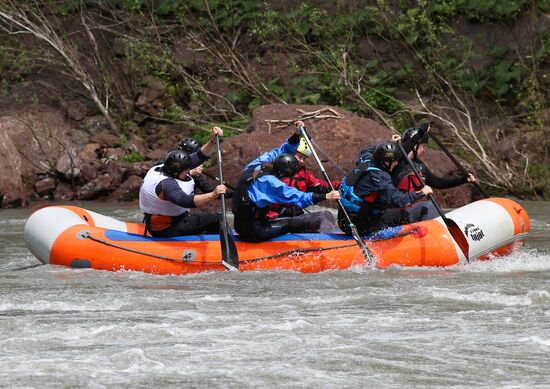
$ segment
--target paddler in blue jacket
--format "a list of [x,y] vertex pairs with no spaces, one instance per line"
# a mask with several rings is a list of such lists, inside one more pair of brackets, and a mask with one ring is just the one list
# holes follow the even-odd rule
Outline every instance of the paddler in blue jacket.
[[[419,192],[402,192],[393,185],[391,172],[397,165],[402,154],[396,142],[386,141],[375,146],[373,153],[371,147],[362,151],[356,167],[345,178],[340,188],[342,202],[352,221],[356,226],[361,235],[366,235],[386,227],[395,226],[434,218],[436,213],[431,203],[415,203],[420,199],[433,192],[429,186],[424,186]],[[348,234],[352,233],[344,216],[339,212],[338,222],[341,229]],[[396,136],[395,141],[400,139]]]
[[297,131],[280,146],[262,155],[248,164],[242,173],[236,188],[232,201],[232,210],[235,216],[235,229],[243,240],[251,242],[262,242],[287,233],[316,232],[333,226],[333,217],[330,211],[323,211],[307,213],[293,217],[269,219],[267,216],[268,206],[272,204],[284,204],[305,208],[324,200],[334,201],[340,198],[339,191],[334,191],[324,194],[316,194],[309,192],[303,192],[282,182],[280,178],[295,176],[300,168],[300,164],[294,155],[300,143],[299,122],[296,122]]

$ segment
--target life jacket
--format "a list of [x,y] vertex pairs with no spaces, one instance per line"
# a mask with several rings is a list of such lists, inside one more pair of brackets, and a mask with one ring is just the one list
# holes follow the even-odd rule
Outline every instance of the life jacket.
[[[144,222],[145,226],[144,235],[169,228],[176,219],[187,214],[188,209],[177,205],[160,197],[156,193],[156,188],[158,184],[169,177],[163,174],[161,170],[162,164],[149,169],[141,185],[139,195],[139,202],[140,208],[144,213]],[[189,175],[189,180],[185,181],[177,179],[175,181],[183,192],[190,195],[194,194],[195,181]]]
[[353,214],[361,214],[368,218],[376,218],[382,215],[382,211],[376,208],[374,203],[379,193],[375,192],[370,194],[366,198],[362,198],[356,195],[354,189],[355,186],[363,176],[373,171],[378,171],[382,170],[368,163],[362,162],[357,165],[344,179],[339,189],[341,197],[342,204],[348,213]]
[[261,208],[258,207],[253,203],[248,194],[248,190],[253,181],[252,176],[254,172],[254,168],[249,168],[243,172],[236,186],[232,199],[232,210],[235,217],[235,225],[236,229],[243,223],[250,222],[254,220],[266,220],[267,207]]
[[[423,188],[423,186],[418,178],[412,169],[408,164],[403,164],[396,173],[394,180],[395,186],[399,189],[403,191],[410,192],[417,192]],[[424,164],[416,161],[412,161],[415,167],[419,174],[422,178],[425,183],[426,181],[426,177],[424,171]]]
[[[177,205],[161,198],[156,193],[156,186],[162,181],[171,177],[169,177],[159,172],[158,167],[153,167],[147,173],[141,186],[139,196],[139,204],[142,211],[152,215],[177,216],[187,213],[188,209]],[[194,194],[194,189],[195,183],[191,176],[188,181],[183,181],[175,178],[176,182],[183,192],[189,195]]]

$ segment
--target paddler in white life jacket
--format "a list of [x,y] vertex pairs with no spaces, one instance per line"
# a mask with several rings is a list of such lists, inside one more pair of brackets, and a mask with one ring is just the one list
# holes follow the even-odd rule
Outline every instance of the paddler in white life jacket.
[[223,131],[218,127],[214,127],[212,140],[195,153],[190,154],[180,150],[173,150],[167,154],[163,164],[150,169],[146,175],[140,189],[139,198],[140,208],[145,214],[145,222],[147,231],[153,236],[160,237],[167,237],[219,232],[220,214],[196,214],[188,212],[190,208],[201,207],[207,203],[216,199],[226,192],[226,187],[218,184],[212,192],[198,195],[194,195],[195,183],[190,173],[191,169],[196,167],[206,160],[213,150],[216,135],[223,135]]
[[232,210],[235,216],[234,228],[243,240],[251,242],[262,242],[289,233],[317,232],[325,229],[330,229],[333,225],[333,217],[330,211],[311,212],[297,216],[271,219],[267,217],[268,207],[272,204],[278,204],[295,206],[301,209],[325,200],[335,201],[340,197],[338,191],[331,191],[327,193],[318,193],[304,192],[285,184],[281,179],[293,177],[300,170],[300,164],[294,155],[300,143],[300,133],[296,131],[282,146],[265,153],[247,165],[242,174],[236,188],[232,203]]
[[[439,177],[432,173],[420,158],[425,154],[426,149],[426,145],[429,141],[428,133],[429,129],[429,125],[422,125],[418,128],[409,128],[403,134],[403,143],[407,142],[412,139],[416,140],[411,151],[408,153],[409,157],[426,184],[436,189],[447,189],[462,185],[468,182],[476,182],[476,177],[472,174],[454,177]],[[403,191],[410,191],[417,192],[422,186],[418,179],[407,162],[403,158],[392,173],[392,179],[396,187]]]
[[[205,193],[211,192],[215,189],[215,185],[210,180],[204,173],[204,169],[202,164],[195,168],[190,171],[190,174],[193,178],[195,182],[195,188],[200,190],[200,192]],[[196,139],[187,137],[182,139],[178,143],[178,149],[186,152],[190,154],[194,153],[200,150],[202,146],[200,142]],[[233,196],[233,191],[228,187],[224,197],[228,199]]]
[[[428,204],[424,205],[416,202],[425,196],[432,193],[432,189],[428,186],[423,187],[419,192],[402,192],[393,185],[390,173],[397,165],[402,155],[396,142],[384,141],[376,146],[371,156],[358,164],[345,178],[340,188],[341,200],[352,221],[356,226],[361,235],[366,235],[386,227],[395,226],[425,220],[433,216]],[[351,231],[345,217],[340,210],[338,220],[340,228],[346,233],[351,235]]]

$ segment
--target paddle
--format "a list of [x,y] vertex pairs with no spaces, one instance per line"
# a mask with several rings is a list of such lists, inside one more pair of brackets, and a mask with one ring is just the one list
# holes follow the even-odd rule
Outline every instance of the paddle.
[[344,176],[347,174],[329,154],[323,149],[312,139],[310,139],[311,143],[311,145],[315,146],[317,150],[318,150],[326,157],[329,162],[331,162],[334,167]]
[[[222,264],[227,270],[238,271],[239,265],[238,252],[232,235],[228,227],[225,202],[225,194],[220,195],[221,201],[222,219],[220,225],[220,240],[222,256]],[[218,169],[220,182],[223,183],[223,178],[222,163],[220,143],[218,134],[216,136],[217,158]]]
[[221,182],[220,178],[213,175],[209,173],[205,172],[202,173],[205,175],[205,176],[210,178],[225,185],[228,189],[235,190],[235,188],[229,184]]
[[[468,175],[470,174],[456,158],[440,140],[430,131],[429,135],[436,143],[440,148],[451,160],[459,169],[463,174]],[[485,198],[489,197],[482,187],[481,187],[477,181],[471,182]]]
[[[469,244],[465,236],[462,232],[459,226],[452,220],[446,217],[441,208],[431,193],[430,195],[429,193],[428,198],[430,200],[445,223],[450,234],[460,248],[467,260],[469,260]],[[398,147],[399,147],[404,158],[411,168],[419,181],[424,187],[426,184],[422,177],[421,177],[413,163],[409,157],[406,153],[400,142],[398,142]]]
[[[342,212],[345,216],[348,224],[351,230],[353,236],[363,255],[364,256],[368,266],[372,266],[375,262],[375,258],[363,241],[360,236],[355,225],[354,225],[340,200],[338,200],[338,204]],[[321,171],[325,179],[328,183],[332,191],[335,190],[329,177],[325,170],[323,165],[318,156],[306,131],[305,127],[299,127],[303,138],[305,139],[311,150],[315,160]]]

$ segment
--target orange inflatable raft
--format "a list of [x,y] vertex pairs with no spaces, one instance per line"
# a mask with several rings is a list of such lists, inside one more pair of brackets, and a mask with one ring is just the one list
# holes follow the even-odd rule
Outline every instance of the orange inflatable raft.
[[[27,245],[32,253],[43,263],[78,268],[89,268],[114,271],[131,270],[159,274],[183,274],[210,271],[226,271],[221,262],[219,235],[204,235],[169,238],[155,238],[143,236],[143,224],[127,223],[76,206],[50,206],[37,211],[25,222],[24,237]],[[473,260],[508,254],[517,246],[522,246],[529,232],[530,224],[528,216],[524,208],[512,200],[500,198],[492,198],[475,202],[449,212],[447,216],[456,222],[464,233],[469,243],[468,259],[466,258],[447,230],[441,218],[388,229],[366,238],[365,242],[375,257],[375,267],[382,268],[393,265],[406,266],[448,266]],[[354,239],[341,233],[288,234],[265,243],[247,243],[234,236],[239,255],[239,270],[291,270],[309,273],[360,266],[365,266],[365,260]]]

